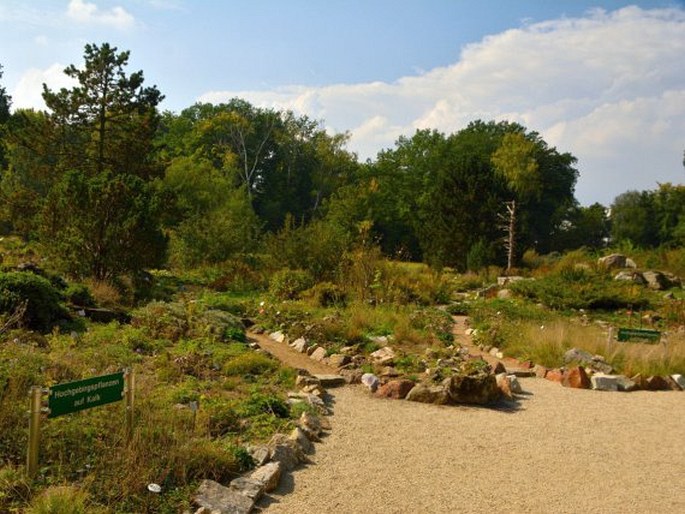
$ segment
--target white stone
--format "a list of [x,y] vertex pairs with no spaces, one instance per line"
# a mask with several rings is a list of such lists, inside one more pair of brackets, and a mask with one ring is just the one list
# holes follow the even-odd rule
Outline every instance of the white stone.
[[370,373],[364,373],[361,378],[361,383],[371,390],[373,392],[375,392],[379,385],[379,379],[374,375]]
[[672,374],[671,377],[679,387],[683,390],[685,390],[685,377],[681,374]]
[[601,373],[597,373],[591,376],[591,381],[593,389],[597,390],[606,391],[618,391],[618,377],[615,375],[610,375]]
[[284,342],[286,338],[286,335],[281,331],[277,331],[270,334],[270,338],[280,343]]
[[394,360],[396,356],[394,350],[390,347],[386,346],[370,354],[371,358],[377,363],[381,365],[386,365],[390,364]]
[[307,350],[307,343],[306,341],[302,336],[289,345],[292,347],[292,348],[300,353],[305,353]]
[[508,377],[510,384],[510,389],[512,393],[520,394],[523,393],[523,390],[518,379],[516,375],[511,374],[506,376]]
[[251,473],[250,477],[263,483],[265,492],[270,492],[277,488],[281,475],[282,469],[281,462],[275,461],[264,465],[256,469]]
[[322,347],[318,347],[311,353],[310,358],[319,362],[323,361],[326,356],[326,349]]

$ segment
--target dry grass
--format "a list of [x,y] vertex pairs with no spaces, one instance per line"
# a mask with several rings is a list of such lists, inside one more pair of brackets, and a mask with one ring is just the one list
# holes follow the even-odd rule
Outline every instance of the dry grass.
[[544,326],[523,322],[516,324],[515,332],[520,336],[507,337],[506,348],[510,353],[524,357],[546,366],[555,367],[563,364],[563,355],[569,349],[575,347],[592,353],[601,355],[620,372],[630,376],[639,373],[645,375],[664,375],[676,373],[685,373],[685,334],[672,334],[665,338],[661,344],[629,343],[617,342],[614,337],[610,338],[607,330],[596,325],[584,326],[565,321],[556,321]]

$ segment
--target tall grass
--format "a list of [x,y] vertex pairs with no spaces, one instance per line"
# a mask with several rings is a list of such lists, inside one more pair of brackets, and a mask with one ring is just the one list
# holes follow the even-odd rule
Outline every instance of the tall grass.
[[595,325],[589,326],[582,326],[567,320],[558,320],[545,325],[541,325],[528,322],[519,322],[509,327],[503,339],[507,353],[550,367],[562,366],[564,353],[571,348],[578,348],[593,354],[602,355],[617,371],[630,376],[639,373],[645,375],[667,375],[677,373],[685,373],[685,337],[676,334],[669,337],[665,344],[624,343],[608,337],[607,331]]

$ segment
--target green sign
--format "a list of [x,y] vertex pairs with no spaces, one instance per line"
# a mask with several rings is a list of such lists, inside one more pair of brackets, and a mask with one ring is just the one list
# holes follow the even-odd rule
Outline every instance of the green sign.
[[53,386],[50,388],[48,400],[49,418],[71,413],[122,400],[124,393],[124,372],[111,374]]
[[659,342],[661,335],[660,331],[646,329],[619,328],[617,340],[621,342],[629,341],[635,339],[646,340],[654,342]]

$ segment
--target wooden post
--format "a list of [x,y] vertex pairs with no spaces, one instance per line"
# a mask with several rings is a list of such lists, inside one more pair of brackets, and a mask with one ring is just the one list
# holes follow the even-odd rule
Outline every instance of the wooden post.
[[30,478],[34,477],[38,469],[40,434],[41,410],[42,392],[42,388],[37,386],[32,386],[30,392],[30,406],[29,429],[29,434],[27,458],[27,474]]
[[133,371],[130,369],[126,369],[124,376],[125,388],[124,386],[126,418],[126,443],[130,444],[132,440],[133,430],[134,391],[135,385],[135,379]]

